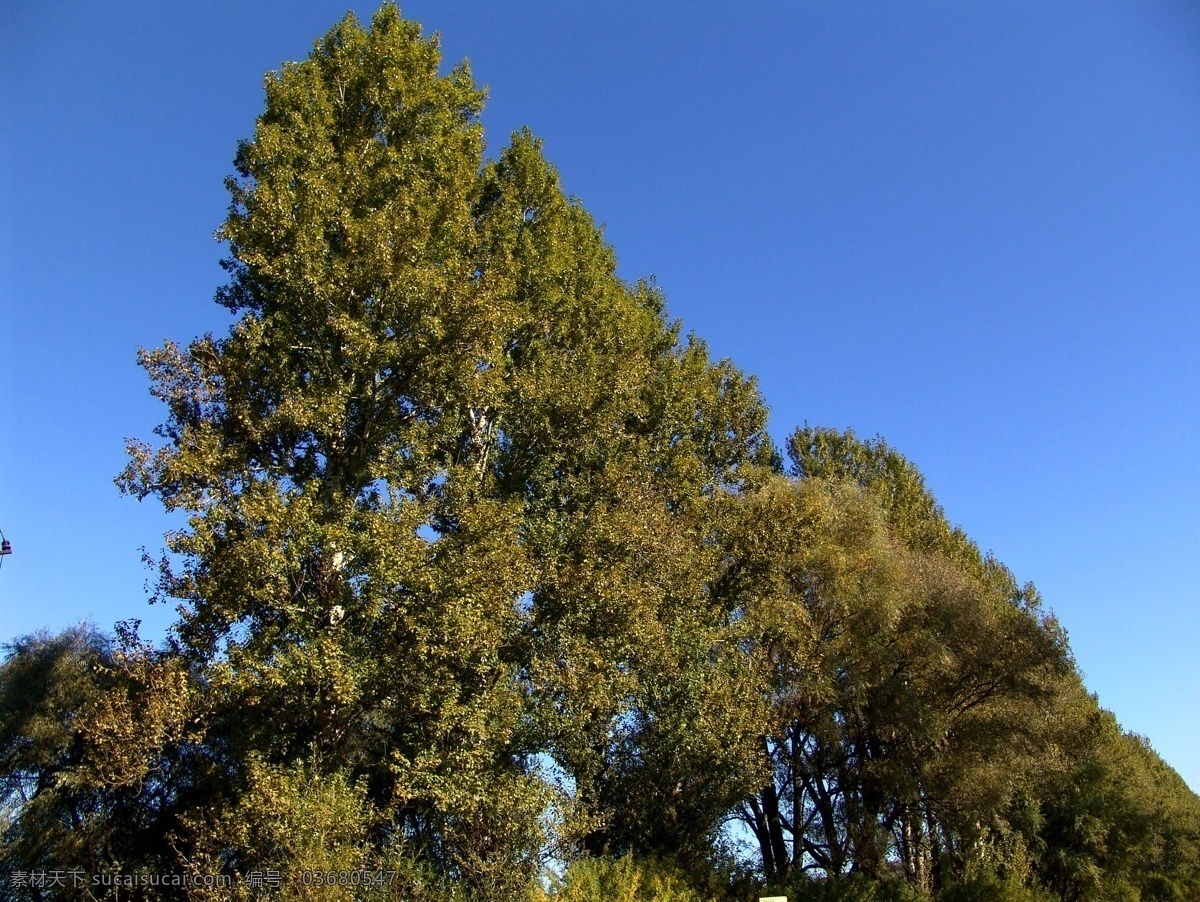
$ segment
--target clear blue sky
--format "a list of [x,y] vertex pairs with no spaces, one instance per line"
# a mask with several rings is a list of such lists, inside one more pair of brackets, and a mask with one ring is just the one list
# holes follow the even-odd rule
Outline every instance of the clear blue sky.
[[[920,466],[951,519],[1042,591],[1065,625],[1089,687],[1200,790],[1200,136],[1200,7],[1183,3],[462,3],[413,0],[403,12],[442,33],[448,61],[467,57],[492,96],[483,118],[495,150],[523,123],[541,135],[566,184],[606,226],[626,277],[655,274],[676,316],[762,382],[777,439],[803,421],[881,435]],[[102,626],[135,615],[160,636],[174,614],[147,606],[139,547],[157,550],[169,522],[156,505],[121,498],[113,485],[126,436],[148,437],[163,415],[134,360],[136,347],[228,328],[229,315],[210,301],[222,277],[212,230],[222,221],[235,142],[251,133],[265,72],[298,57],[345,11],[340,2],[7,2],[0,11],[0,522],[17,551],[0,570],[0,640],[89,617]]]

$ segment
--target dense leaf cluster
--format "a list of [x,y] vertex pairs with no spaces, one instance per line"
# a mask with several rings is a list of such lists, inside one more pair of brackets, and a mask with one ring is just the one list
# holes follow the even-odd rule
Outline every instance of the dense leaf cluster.
[[[771,443],[756,383],[670,322],[655,286],[619,280],[612,250],[525,131],[488,161],[478,117],[484,99],[465,65],[441,75],[438,45],[387,5],[366,29],[349,17],[318,41],[308,59],[267,77],[265,111],[238,152],[224,239],[230,280],[216,298],[239,317],[228,334],[141,353],[167,415],[158,444],[132,442],[121,489],[184,514],[187,526],[168,535],[156,594],[178,605],[179,619],[167,647],[149,647],[125,624],[114,639],[85,628],[17,640],[0,670],[0,871],[231,875],[232,889],[192,888],[194,898],[657,899],[749,898],[767,886],[803,899],[1200,898],[1200,802],[1141,738],[1125,735],[1082,687],[1062,631],[1034,591],[951,526],[912,465],[882,442],[806,427],[789,439],[790,471]],[[388,886],[321,886],[297,881],[308,872],[394,873]],[[71,897],[27,882],[0,890],[12,899]],[[247,874],[283,873],[282,886],[252,885]],[[177,898],[182,891],[140,887],[141,898]]]

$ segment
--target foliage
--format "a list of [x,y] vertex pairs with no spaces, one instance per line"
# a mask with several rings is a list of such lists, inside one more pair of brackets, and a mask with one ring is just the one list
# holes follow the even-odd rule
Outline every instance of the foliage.
[[118,871],[131,864],[166,867],[171,857],[168,834],[173,824],[172,803],[187,793],[188,746],[194,734],[192,682],[180,660],[151,650],[136,640],[136,626],[121,625],[117,642],[84,624],[53,636],[43,633],[13,642],[0,672],[0,785],[5,813],[0,865],[16,870],[84,868],[92,873]]
[[676,867],[665,861],[653,859],[635,859],[629,854],[619,858],[601,857],[585,857],[572,862],[565,872],[541,898],[547,902],[666,902],[703,902],[704,898],[690,886],[687,876]]
[[1049,776],[1042,790],[1044,821],[1037,837],[1042,846],[1036,867],[1044,883],[1066,900],[1136,897],[1148,899],[1184,899],[1194,897],[1200,888],[1200,799],[1186,787],[1181,778],[1157,756],[1142,737],[1123,733],[1110,713],[1102,710],[1079,686],[1064,717],[1063,743],[1067,766]]
[[[253,761],[275,769],[302,760],[362,786],[382,837],[400,838],[440,871],[484,896],[508,897],[536,871],[543,813],[556,791],[539,779],[534,757],[547,754],[569,778],[560,841],[580,848],[674,846],[701,841],[737,796],[726,785],[704,786],[695,765],[726,748],[719,716],[687,757],[680,714],[721,709],[737,691],[736,669],[706,666],[721,624],[704,588],[721,557],[711,540],[721,499],[772,457],[755,386],[727,363],[710,363],[702,342],[680,340],[656,289],[616,278],[614,257],[586,212],[565,194],[532,135],[519,132],[497,160],[485,163],[478,115],[483,99],[464,64],[440,76],[437,45],[385,5],[367,31],[349,17],[318,42],[310,58],[271,77],[254,137],[239,147],[230,214],[222,228],[231,279],[217,299],[241,317],[227,336],[144,352],[141,358],[169,412],[160,448],[134,441],[122,488],[188,514],[188,527],[169,536],[158,592],[182,603],[178,652],[202,672],[211,709],[207,745],[219,750],[235,793],[254,791]],[[672,816],[649,826],[620,804],[631,783],[673,793]]]
[[[286,769],[251,761],[247,768],[247,786],[230,809],[219,812],[210,824],[195,826],[207,841],[190,864],[197,873],[217,873],[224,862],[230,870],[240,874],[273,869],[281,873],[348,871],[369,871],[376,862],[366,841],[373,813],[365,799],[365,787],[349,784],[342,774],[318,774],[301,763]],[[311,898],[350,898],[349,889],[336,888],[292,886],[302,897],[306,891]]]
[[937,895],[938,902],[1053,902],[1055,896],[1044,889],[1031,887],[1017,881],[1001,879],[992,874],[985,874],[956,882]]
[[961,867],[988,847],[981,823],[994,823],[1035,763],[1041,705],[1070,671],[1060,634],[1039,614],[1027,588],[1017,604],[1004,588],[937,554],[903,546],[888,526],[895,514],[880,504],[877,493],[854,484],[813,476],[792,484],[780,481],[747,500],[746,520],[732,542],[733,560],[722,590],[740,602],[757,635],[752,652],[762,666],[774,713],[760,741],[776,777],[743,804],[739,814],[758,839],[768,876],[814,865],[834,877],[852,867],[871,877],[883,877],[889,852],[899,855],[911,880],[930,889],[934,868],[957,856]]
[[871,879],[859,873],[816,880],[797,875],[788,880],[776,881],[768,884],[769,892],[787,896],[789,902],[916,902],[923,897],[909,885],[899,880]]
[[[180,617],[165,648],[149,647],[126,622],[112,638],[86,626],[16,640],[0,669],[0,869],[235,875],[234,889],[192,891],[193,898],[482,900],[737,900],[769,885],[804,900],[975,899],[1079,899],[1200,897],[1200,801],[1141,738],[1126,735],[1083,689],[1062,630],[1036,593],[950,523],[915,466],[880,440],[805,426],[790,437],[788,476],[766,432],[766,408],[755,383],[669,319],[658,288],[618,278],[614,251],[525,130],[485,160],[479,89],[465,63],[443,73],[438,44],[386,3],[365,28],[350,15],[317,42],[308,58],[270,75],[253,136],[239,145],[224,226],[229,280],[216,297],[237,318],[227,334],[140,352],[155,394],[167,407],[158,443],[131,441],[121,489],[184,516],[159,564],[156,598],[177,603]],[[247,873],[395,870],[392,887],[249,886]],[[739,821],[758,845],[755,862],[730,862],[730,825]],[[543,889],[552,861],[566,870]]]

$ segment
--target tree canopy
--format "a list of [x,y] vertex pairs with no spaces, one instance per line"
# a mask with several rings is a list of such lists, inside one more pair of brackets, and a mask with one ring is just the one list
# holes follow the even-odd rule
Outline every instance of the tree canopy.
[[[0,670],[0,857],[10,870],[229,875],[235,882],[212,898],[617,898],[746,898],[765,886],[820,898],[901,898],[863,893],[1053,893],[1064,899],[1186,898],[1200,887],[1200,801],[1141,738],[1126,735],[1083,689],[1063,631],[1036,593],[950,523],[914,465],[881,441],[805,426],[788,439],[789,471],[767,433],[767,408],[755,382],[672,321],[657,286],[618,278],[614,251],[525,130],[488,160],[479,115],[485,99],[465,63],[443,73],[439,45],[388,3],[366,28],[349,15],[317,42],[308,58],[267,76],[264,112],[237,151],[223,238],[229,279],[215,297],[236,319],[227,333],[140,352],[166,414],[156,442],[131,441],[120,489],[184,515],[157,568],[156,598],[179,606],[170,642],[154,648],[127,622],[111,637],[86,627],[16,640]],[[387,885],[315,886],[297,880],[310,873],[392,874]],[[54,898],[28,881],[3,888],[4,898]],[[250,884],[245,875],[274,871],[290,877],[280,889]],[[141,898],[177,898],[177,892],[141,886]]]

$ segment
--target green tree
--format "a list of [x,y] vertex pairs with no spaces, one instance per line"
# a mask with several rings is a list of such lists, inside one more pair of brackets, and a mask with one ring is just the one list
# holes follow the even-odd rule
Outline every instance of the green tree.
[[647,712],[667,694],[699,706],[703,696],[721,692],[723,677],[707,667],[715,616],[705,590],[707,578],[721,562],[713,537],[725,497],[771,461],[764,408],[753,384],[726,362],[713,364],[698,339],[679,340],[678,326],[664,320],[662,295],[648,284],[625,285],[615,276],[615,259],[585,210],[564,196],[558,179],[528,135],[519,135],[484,176],[487,244],[481,271],[494,272],[525,317],[509,339],[498,418],[505,440],[493,459],[498,493],[522,503],[523,541],[534,575],[528,592],[522,677],[535,704],[538,739],[574,787],[575,835],[583,848],[652,851],[678,846],[693,828],[664,813],[663,805],[684,794],[677,789],[686,769],[682,760],[665,754],[659,780],[671,793],[653,792],[640,810],[628,804],[632,762],[646,763]]
[[568,777],[566,837],[590,847],[607,845],[615,822],[620,759],[654,698],[703,698],[717,690],[703,664],[705,575],[717,564],[706,513],[773,458],[755,385],[666,320],[659,291],[617,279],[613,253],[580,203],[567,198],[535,139],[522,131],[494,162],[485,163],[478,115],[483,99],[464,64],[440,76],[438,46],[386,4],[366,30],[349,17],[318,42],[309,58],[267,78],[265,111],[238,152],[230,213],[222,229],[231,279],[217,299],[241,317],[228,335],[144,352],[141,358],[169,412],[160,448],[134,441],[122,488],[188,514],[188,526],[170,535],[158,593],[179,602],[178,652],[202,671],[209,707],[207,745],[225,768],[224,786],[253,789],[252,767],[326,769],[365,791],[379,841],[400,841],[482,896],[517,894],[537,865],[541,815],[552,798],[534,756],[547,753]]
[[135,867],[168,870],[175,863],[169,842],[176,801],[188,795],[197,768],[188,760],[197,706],[197,685],[179,659],[152,650],[138,640],[134,626],[122,624],[117,641],[84,624],[53,636],[43,633],[14,641],[0,670],[0,799],[4,812],[0,842],[0,865],[11,871],[86,869],[89,873],[117,872]]
[[998,856],[1022,859],[1021,849],[1005,848],[1003,814],[1031,774],[1044,729],[1039,711],[1071,670],[1064,639],[1053,620],[1042,614],[1033,587],[1018,587],[1003,565],[982,556],[960,531],[950,528],[915,468],[881,442],[869,443],[825,430],[800,430],[790,442],[797,482],[780,481],[746,500],[745,521],[731,544],[731,566],[720,585],[756,627],[752,653],[759,662],[774,715],[760,741],[775,775],[740,808],[740,815],[757,837],[768,875],[812,868],[833,875],[854,871],[876,879],[890,873],[889,857],[900,860],[911,883],[927,890],[939,881],[944,863],[959,871]]
[[1200,890],[1200,800],[1140,736],[1122,732],[1113,715],[1099,707],[1095,698],[1078,683],[1057,712],[1059,766],[1049,768],[1039,788],[1041,818],[1031,833],[1031,843],[1037,850],[1036,867],[1045,884],[1066,901],[1133,898],[1175,900],[1193,899]]

